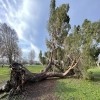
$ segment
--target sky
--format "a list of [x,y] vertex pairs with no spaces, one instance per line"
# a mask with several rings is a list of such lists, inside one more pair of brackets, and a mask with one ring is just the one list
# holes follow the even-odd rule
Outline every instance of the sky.
[[[28,54],[30,50],[34,50],[35,52],[35,60],[39,60],[38,57],[38,55],[41,49],[44,53],[47,49],[46,46],[45,41],[48,36],[47,25],[49,17],[49,13],[50,9],[49,10],[50,0],[0,0],[0,22],[2,23],[6,23],[14,29],[17,33],[19,40],[19,45],[23,52],[23,57],[26,58],[28,57]],[[100,20],[100,10],[99,12],[100,6],[100,0],[56,0],[56,6],[59,6],[64,3],[69,3],[70,8],[68,13],[70,18],[70,23],[72,27],[75,25],[80,25],[83,23],[84,19],[88,19],[94,22]]]

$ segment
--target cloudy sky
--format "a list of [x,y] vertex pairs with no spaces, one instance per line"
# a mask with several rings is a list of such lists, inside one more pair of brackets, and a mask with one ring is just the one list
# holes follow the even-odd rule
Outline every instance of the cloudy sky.
[[[50,0],[0,0],[0,22],[4,23],[4,22],[11,26],[11,27],[15,29],[18,35],[19,41],[19,45],[24,53],[24,55],[22,56],[26,57],[31,49],[34,49],[36,57],[35,56],[35,60],[38,60],[38,55],[40,50],[44,51],[42,52],[46,51],[45,39],[48,37],[47,26],[47,24],[49,16],[49,10]],[[63,3],[69,3],[70,7],[69,13],[70,19],[71,17],[70,23],[72,26],[73,27],[75,25],[81,25],[84,19],[86,19],[86,18],[92,21],[96,21],[100,20],[100,10],[99,12],[100,6],[100,0],[56,0],[56,6],[58,6],[62,4]]]

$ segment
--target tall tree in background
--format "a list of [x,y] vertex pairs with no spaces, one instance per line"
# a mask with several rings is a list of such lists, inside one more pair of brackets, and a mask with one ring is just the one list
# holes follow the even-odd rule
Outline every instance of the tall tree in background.
[[4,23],[5,24],[0,23],[0,47],[1,55],[6,57],[6,59],[7,57],[10,64],[11,64],[14,59],[15,51],[15,48],[17,51],[16,52],[18,52],[18,49],[17,48],[19,48],[17,42],[18,44],[18,39],[17,34],[14,29],[13,29],[6,24]]
[[[85,19],[83,23],[81,28],[82,32],[82,47],[83,51],[84,61],[86,59],[85,63],[85,67],[86,65],[88,69],[88,66],[93,66],[93,63],[96,63],[94,62],[97,57],[95,57],[95,56],[99,56],[97,54],[95,55],[95,52],[98,52],[98,49],[96,49],[98,44],[99,42],[100,44],[100,29],[99,25],[100,27],[100,22],[99,21],[97,22],[92,22],[86,19]],[[94,54],[94,58],[91,54],[94,53]],[[94,52],[94,48],[96,51]]]
[[29,53],[29,63],[32,65],[34,62],[35,54],[34,50],[31,50]]
[[44,65],[46,64],[46,56],[45,58],[42,54],[42,51],[40,49],[39,58],[40,62]]
[[42,64],[42,51],[40,49],[39,58],[39,59]]
[[99,48],[96,44],[91,47],[90,48],[90,55],[95,62],[98,61],[98,56],[100,53],[100,46]]

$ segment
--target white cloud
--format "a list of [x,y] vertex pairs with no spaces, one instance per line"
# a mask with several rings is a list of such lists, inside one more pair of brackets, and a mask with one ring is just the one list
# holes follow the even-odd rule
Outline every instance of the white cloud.
[[[29,45],[31,47],[28,49],[34,49],[34,50],[36,54],[36,58],[34,59],[38,59],[38,55],[39,51],[38,46],[37,48],[31,40],[33,40],[26,37],[29,35],[26,36],[26,34],[28,34],[32,36],[29,37],[34,36],[33,39],[35,42],[35,37],[36,33],[35,33],[36,31],[34,27],[35,26],[37,25],[39,13],[40,13],[39,10],[38,5],[39,7],[37,0],[13,0],[11,3],[11,0],[5,0],[5,2],[2,0],[0,0],[1,3],[0,6],[2,6],[4,11],[6,11],[1,14],[5,17],[3,18],[2,19],[0,15],[1,21],[1,22],[5,22],[9,24],[11,27],[15,29],[18,35],[19,40]],[[29,48],[23,48],[22,46],[22,51],[29,53],[27,52],[30,50],[26,50]],[[33,29],[30,28],[32,28],[32,26],[31,26],[30,27],[30,22],[32,22],[33,20],[33,25],[32,23],[33,27]],[[32,32],[34,33],[29,33],[28,31]],[[14,6],[13,4],[14,2]],[[31,31],[29,30],[33,30]]]
[[14,3],[17,4],[16,0],[13,0]]
[[7,8],[4,2],[2,1],[4,0],[0,0],[1,5],[0,6],[2,5],[2,6],[6,11],[7,9]]
[[30,47],[26,48],[22,48],[22,52],[24,53],[23,58],[25,55],[27,59],[28,58],[29,52],[32,50],[34,50],[35,54],[35,60],[38,60],[39,62],[39,60],[38,56],[40,51],[34,44],[30,43],[32,45]]

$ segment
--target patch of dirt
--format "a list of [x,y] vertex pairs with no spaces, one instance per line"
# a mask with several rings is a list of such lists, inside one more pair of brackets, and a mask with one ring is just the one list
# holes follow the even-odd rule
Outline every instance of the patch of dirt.
[[[60,100],[55,96],[54,91],[56,83],[56,82],[55,78],[54,80],[46,80],[39,82],[35,83],[31,84],[33,83],[27,85],[25,88],[25,90],[21,95],[15,96],[9,99],[10,100]],[[6,99],[1,99],[4,100],[9,100],[7,98],[9,97],[6,97]]]

